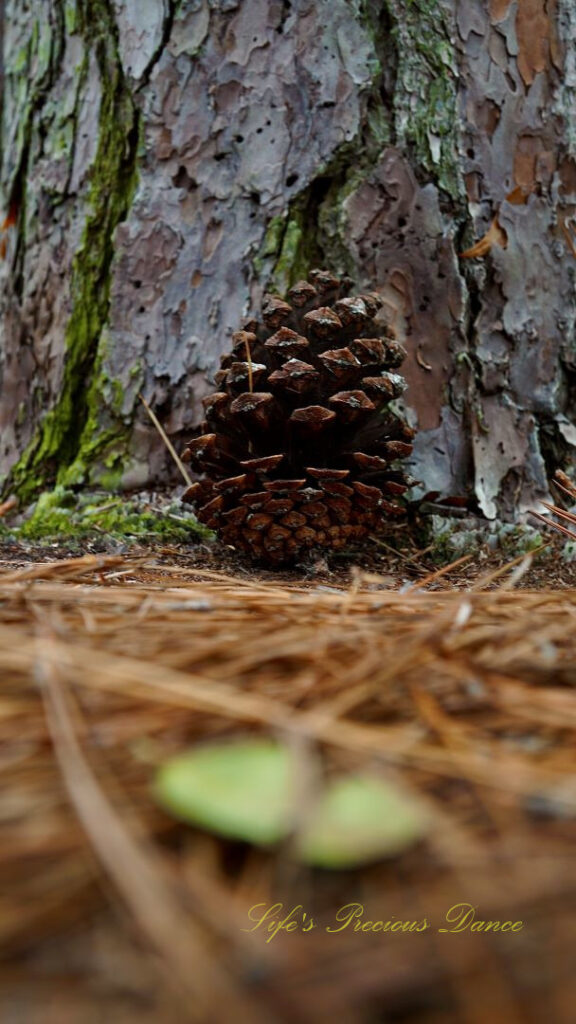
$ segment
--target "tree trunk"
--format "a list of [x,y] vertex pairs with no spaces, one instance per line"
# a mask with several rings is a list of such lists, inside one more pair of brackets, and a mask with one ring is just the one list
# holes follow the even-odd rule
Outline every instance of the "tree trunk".
[[[362,287],[381,290],[409,350],[407,403],[419,431],[413,472],[426,488],[450,494],[474,490],[485,515],[510,517],[545,493],[547,473],[573,458],[576,444],[575,242],[576,180],[576,1],[556,0],[181,0],[5,0],[1,186],[6,219],[2,243],[0,465],[6,487],[27,496],[52,483],[131,488],[169,479],[165,450],[137,396],[142,392],[178,446],[201,417],[200,398],[210,389],[209,378],[243,314],[256,309],[265,288],[282,290],[316,264],[349,273]],[[493,225],[481,255],[461,258]]]

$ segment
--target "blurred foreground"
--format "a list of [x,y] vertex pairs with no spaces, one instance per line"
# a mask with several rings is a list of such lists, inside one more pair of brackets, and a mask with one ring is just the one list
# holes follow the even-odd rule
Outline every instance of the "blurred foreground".
[[[0,866],[4,885],[0,898],[0,1016],[6,1024],[126,1022],[234,1021],[455,1024],[573,1023],[576,987],[573,965],[576,948],[576,590],[514,590],[518,567],[438,590],[438,573],[399,591],[397,582],[375,573],[352,573],[351,582],[262,578],[166,563],[157,554],[101,556],[25,565],[0,563],[0,768],[2,773]],[[266,852],[176,823],[153,802],[150,787],[159,764],[199,742],[259,732],[290,742],[302,767],[302,805],[317,773],[369,770],[416,793],[429,812],[429,834],[401,855],[354,871],[323,871],[302,866],[287,845]]]

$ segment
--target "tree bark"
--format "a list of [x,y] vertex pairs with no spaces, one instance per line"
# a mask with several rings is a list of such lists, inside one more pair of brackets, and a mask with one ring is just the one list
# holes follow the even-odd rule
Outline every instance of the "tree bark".
[[[143,487],[171,477],[165,451],[137,396],[142,392],[178,446],[201,417],[200,400],[242,314],[256,310],[264,289],[282,290],[316,264],[351,274],[361,287],[381,290],[409,351],[407,407],[418,430],[413,472],[425,489],[454,494],[473,490],[486,516],[511,518],[547,492],[547,473],[574,460],[576,445],[575,241],[576,183],[576,0],[218,0],[5,0],[1,187],[5,214],[1,270],[0,467],[6,487],[27,496],[56,481],[68,486]],[[483,256],[461,258],[492,226]]]

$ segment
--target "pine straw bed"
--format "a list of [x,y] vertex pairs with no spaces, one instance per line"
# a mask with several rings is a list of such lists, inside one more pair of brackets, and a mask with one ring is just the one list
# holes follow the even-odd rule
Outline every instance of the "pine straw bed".
[[[574,850],[576,802],[576,591],[517,591],[513,567],[498,579],[481,580],[467,588],[438,589],[440,575],[402,592],[385,579],[356,572],[351,583],[323,586],[312,580],[279,582],[164,564],[152,556],[94,556],[15,568],[4,562],[0,574],[1,875],[0,932],[5,953],[0,970],[2,1019],[11,1023],[143,1021],[449,1022],[573,1022],[576,1002],[576,874]],[[173,823],[149,797],[155,765],[197,741],[258,731],[287,738],[312,766],[321,751],[328,771],[368,766],[419,790],[433,817],[429,839],[402,856],[355,872],[315,872],[292,863],[288,849],[267,854]],[[365,905],[365,920],[427,919],[432,927],[424,933],[281,933],[271,942],[246,930],[250,906],[277,901],[287,909],[299,904],[320,923],[331,923],[336,909],[353,901]],[[476,905],[481,918],[524,921],[516,934],[439,934],[448,908],[461,901]]]

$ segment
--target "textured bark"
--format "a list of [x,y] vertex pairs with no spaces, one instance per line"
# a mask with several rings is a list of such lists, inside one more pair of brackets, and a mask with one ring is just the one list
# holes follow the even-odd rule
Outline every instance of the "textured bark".
[[[179,443],[198,420],[209,376],[244,313],[256,308],[265,287],[285,288],[315,263],[350,273],[362,287],[382,290],[408,346],[409,414],[419,429],[413,473],[430,489],[450,494],[473,488],[486,515],[512,515],[546,492],[546,470],[573,459],[576,443],[575,251],[570,229],[576,209],[576,0],[382,0],[246,0],[5,0],[1,185],[7,220],[1,269],[0,466],[8,487],[27,493],[51,482],[132,487],[168,478],[165,452],[137,399],[140,390]],[[486,233],[497,217],[500,241],[478,260],[458,256]]]

